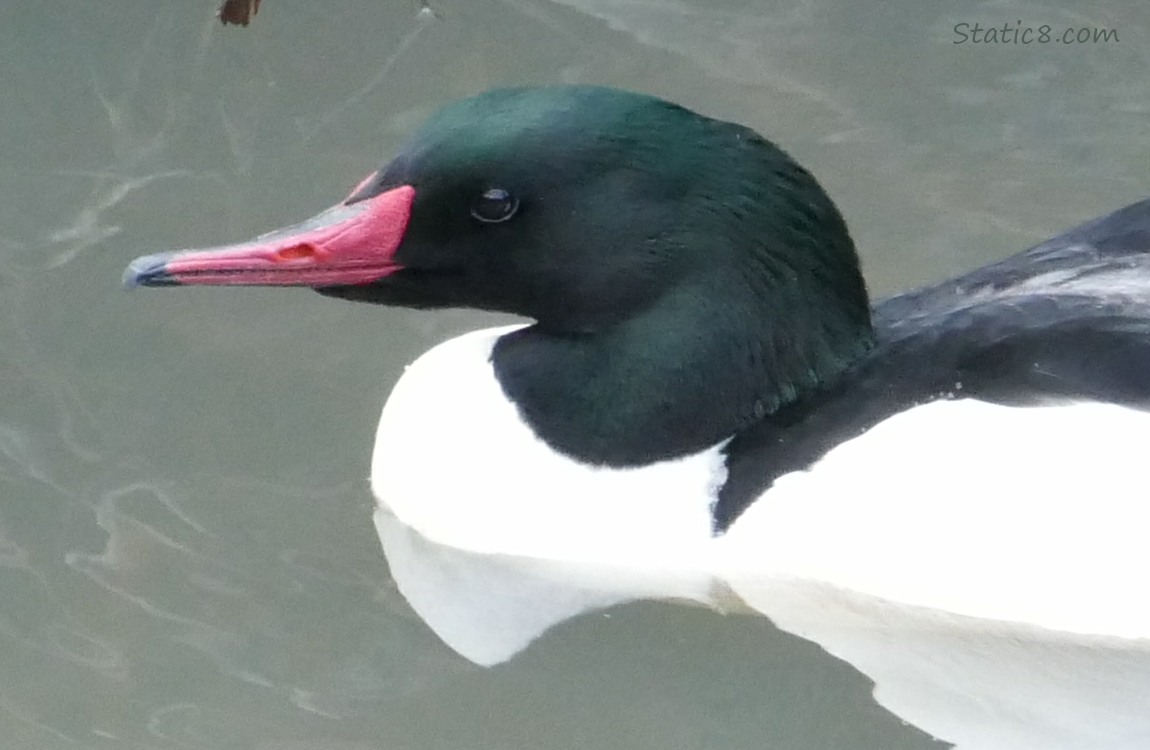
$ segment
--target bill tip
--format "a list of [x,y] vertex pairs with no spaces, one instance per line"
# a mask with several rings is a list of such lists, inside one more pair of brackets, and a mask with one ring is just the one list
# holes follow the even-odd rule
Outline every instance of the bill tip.
[[179,284],[167,270],[167,263],[172,254],[167,253],[140,257],[132,261],[125,270],[122,277],[123,286],[127,289],[132,289],[142,286],[169,286]]

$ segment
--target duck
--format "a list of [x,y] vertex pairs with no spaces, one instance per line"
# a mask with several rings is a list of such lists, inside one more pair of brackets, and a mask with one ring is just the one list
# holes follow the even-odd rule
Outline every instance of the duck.
[[437,345],[406,368],[383,407],[371,460],[374,520],[393,579],[414,609],[448,646],[480,665],[505,663],[561,621],[628,601],[658,599],[765,616],[872,678],[876,700],[904,720],[964,750],[1140,750],[1150,744],[1150,546],[1145,543],[1150,497],[1142,465],[1150,418],[1150,202],[1146,199],[968,274],[871,303],[847,222],[813,175],[772,142],[746,126],[712,118],[654,96],[596,85],[499,88],[445,106],[342,202],[302,223],[236,245],[145,255],[127,266],[127,286],[298,286],[343,300],[420,309],[465,308],[514,314],[524,323],[472,332]]

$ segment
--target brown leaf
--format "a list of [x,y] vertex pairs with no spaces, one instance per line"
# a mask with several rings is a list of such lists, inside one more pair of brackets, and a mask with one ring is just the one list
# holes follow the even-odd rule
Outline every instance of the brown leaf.
[[258,13],[261,0],[224,0],[217,13],[219,18],[223,24],[236,24],[247,26],[252,16]]

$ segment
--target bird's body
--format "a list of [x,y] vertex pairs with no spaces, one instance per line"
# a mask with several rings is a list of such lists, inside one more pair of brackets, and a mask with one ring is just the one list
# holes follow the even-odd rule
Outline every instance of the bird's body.
[[1150,607],[1143,606],[1150,552],[1142,542],[1148,505],[1139,462],[1150,419],[1150,201],[1143,201],[966,277],[869,305],[846,224],[812,177],[773,145],[745,128],[715,121],[650,97],[588,86],[495,91],[454,105],[433,119],[401,154],[341,205],[303,225],[234,248],[137,260],[129,279],[144,284],[300,284],[337,297],[420,307],[464,306],[518,313],[534,324],[469,334],[432,349],[408,369],[384,407],[371,466],[377,527],[395,579],[416,610],[451,647],[487,665],[510,658],[550,626],[579,613],[634,599],[659,598],[758,612],[860,668],[876,680],[879,700],[911,722],[968,750],[1127,750],[1150,742],[1150,714],[1136,696],[1150,696]]

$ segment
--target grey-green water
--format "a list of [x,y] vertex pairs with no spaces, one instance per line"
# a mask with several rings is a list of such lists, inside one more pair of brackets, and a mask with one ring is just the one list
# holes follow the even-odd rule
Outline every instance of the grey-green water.
[[[979,265],[1150,193],[1150,14],[1137,2],[891,2],[866,6],[841,0],[432,0],[438,20],[410,0],[268,0],[250,29],[223,28],[213,20],[214,0],[4,0],[0,26],[0,390],[0,745],[6,748],[171,748],[268,750],[642,748],[922,749],[932,742],[873,704],[866,681],[816,649],[757,620],[653,604],[634,605],[566,624],[507,666],[485,671],[456,658],[423,627],[391,585],[368,518],[367,459],[379,406],[404,364],[435,342],[490,320],[467,312],[428,314],[354,306],[295,290],[184,290],[127,294],[118,289],[122,267],[137,254],[244,238],[329,206],[386,157],[436,105],[498,84],[570,81],[605,83],[649,91],[760,129],[808,165],[837,199],[852,226],[875,293],[886,293]],[[1100,44],[957,44],[956,24],[1000,25],[1113,28],[1119,38]]]

